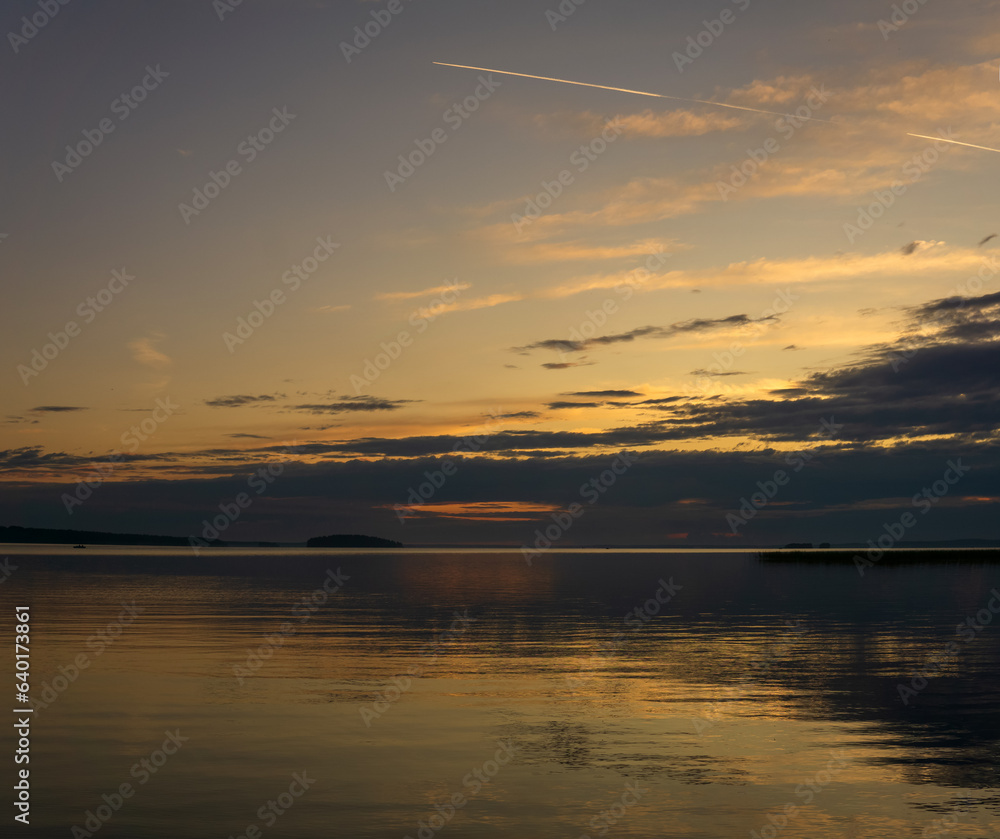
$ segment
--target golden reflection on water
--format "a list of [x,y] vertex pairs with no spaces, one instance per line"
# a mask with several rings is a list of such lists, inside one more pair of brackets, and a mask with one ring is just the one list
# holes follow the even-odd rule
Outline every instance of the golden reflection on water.
[[[273,573],[130,573],[120,567],[92,577],[75,568],[39,560],[0,592],[5,607],[15,599],[32,604],[34,698],[83,652],[90,664],[34,720],[35,836],[63,835],[124,781],[139,782],[129,771],[174,729],[190,738],[101,829],[102,836],[240,836],[265,803],[287,789],[293,773],[307,771],[317,782],[280,816],[271,836],[413,837],[458,792],[467,800],[440,831],[440,836],[583,836],[698,836],[875,837],[916,835],[964,805],[948,836],[987,836],[999,828],[996,793],[998,628],[990,628],[948,663],[912,709],[901,704],[895,686],[953,636],[955,622],[977,610],[995,580],[984,568],[898,569],[859,582],[852,568],[764,568],[741,557],[549,557],[529,567],[520,555],[329,556],[289,569],[290,559],[276,560]],[[630,626],[623,617],[649,599],[663,577],[684,586],[650,621]],[[352,578],[311,613],[296,609],[322,582],[328,568],[341,567]],[[492,758],[501,743],[515,743],[517,758],[474,792],[468,777]],[[132,600],[143,612],[107,644],[98,637]],[[620,804],[630,782],[648,791],[629,807]]]

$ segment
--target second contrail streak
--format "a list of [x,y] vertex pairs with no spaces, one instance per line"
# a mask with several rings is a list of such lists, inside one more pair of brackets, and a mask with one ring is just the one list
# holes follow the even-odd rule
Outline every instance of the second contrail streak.
[[933,140],[938,140],[945,142],[968,147],[1000,153],[1000,149],[996,149],[979,145],[971,144],[945,138],[911,133],[907,132],[907,136],[910,136]]

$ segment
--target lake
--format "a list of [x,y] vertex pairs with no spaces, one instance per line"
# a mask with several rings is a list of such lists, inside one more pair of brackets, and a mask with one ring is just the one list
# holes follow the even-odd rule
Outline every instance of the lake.
[[[208,550],[196,558],[186,549],[6,546],[12,572],[0,587],[7,643],[14,647],[14,607],[30,606],[30,831],[14,824],[23,835],[127,837],[566,837],[892,837],[1000,835],[1000,619],[994,621],[1000,565],[976,564],[869,568],[862,577],[852,565],[767,564],[744,552],[549,551],[529,564],[517,551]],[[10,791],[16,766],[5,756]]]

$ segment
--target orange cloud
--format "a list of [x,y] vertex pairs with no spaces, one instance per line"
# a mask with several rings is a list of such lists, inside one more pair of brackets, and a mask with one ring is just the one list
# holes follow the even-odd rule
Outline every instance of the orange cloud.
[[[912,277],[952,272],[973,274],[985,264],[984,252],[980,249],[949,247],[944,242],[921,242],[912,254],[904,254],[899,249],[868,255],[855,253],[785,260],[761,258],[756,260],[731,263],[723,267],[694,270],[675,270],[651,276],[639,284],[633,284],[637,291],[646,291],[679,288],[757,284],[788,285],[820,282],[857,280],[875,277]],[[565,297],[595,289],[614,288],[626,281],[632,272],[622,271],[606,274],[587,275],[575,278],[555,287],[539,292],[539,296],[552,298]]]
[[604,246],[591,244],[588,240],[579,239],[571,241],[532,244],[521,248],[510,248],[505,250],[503,257],[506,261],[517,264],[534,264],[569,261],[618,259],[660,253],[669,249],[678,250],[687,247],[674,241],[657,239],[645,239],[619,246]]
[[432,287],[413,292],[389,292],[376,294],[373,299],[383,301],[402,301],[442,294],[448,292],[454,292],[466,290],[472,287],[470,283],[456,283]]
[[559,509],[558,505],[523,502],[496,501],[492,502],[444,502],[410,506],[405,508],[418,514],[472,521],[521,521],[528,522],[537,520],[547,514]]
[[[697,112],[681,109],[657,112],[651,109],[646,109],[638,113],[614,116],[611,121],[621,127],[624,136],[662,138],[700,136],[708,133],[729,131],[745,127],[746,118],[710,111]],[[607,116],[591,111],[578,112],[559,112],[554,114],[534,116],[533,123],[548,133],[571,134],[577,137],[591,137],[599,135],[608,122]]]

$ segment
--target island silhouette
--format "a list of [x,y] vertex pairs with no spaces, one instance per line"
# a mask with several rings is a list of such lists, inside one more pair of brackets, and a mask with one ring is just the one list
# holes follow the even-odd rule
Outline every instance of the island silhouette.
[[[53,529],[16,526],[0,526],[0,543],[96,545],[173,546],[189,546],[189,537],[184,537],[149,534],[136,534],[64,529]],[[359,534],[335,534],[307,539],[305,543],[283,543],[265,541],[207,540],[210,547],[253,547],[364,548],[403,548],[404,544],[397,541]]]

